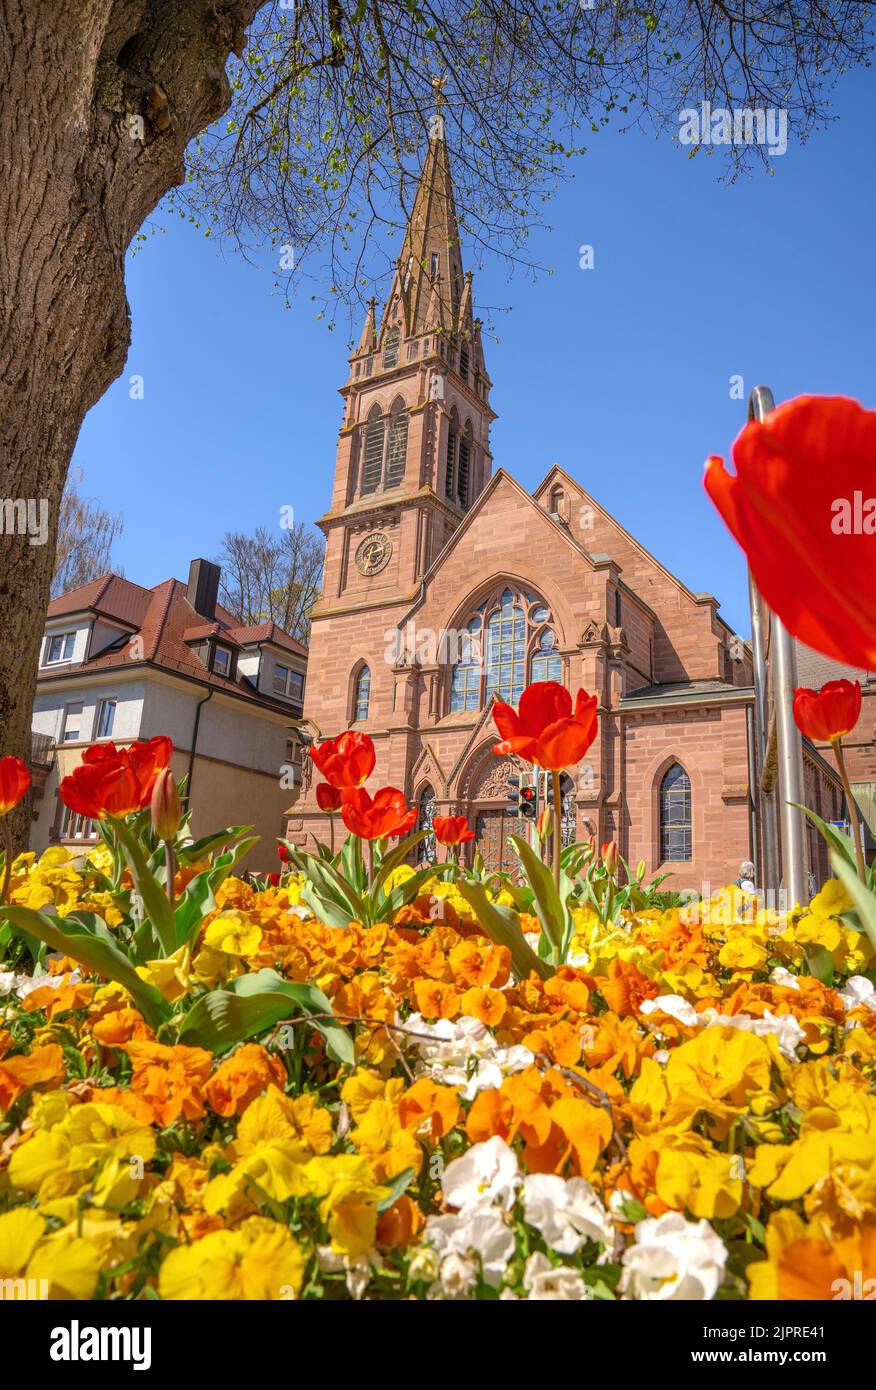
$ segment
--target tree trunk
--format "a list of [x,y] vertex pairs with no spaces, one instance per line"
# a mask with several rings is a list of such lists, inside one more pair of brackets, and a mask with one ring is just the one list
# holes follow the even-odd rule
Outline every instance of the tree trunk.
[[[227,107],[230,94],[224,70],[229,53],[242,51],[245,29],[261,0],[0,0],[0,375],[0,755],[13,752],[29,763],[31,719],[41,641],[53,567],[59,506],[70,459],[84,416],[124,367],[131,335],[124,280],[124,255],[132,237],[164,194],[183,179],[185,145]],[[13,826],[18,847],[26,843],[29,809],[23,806]]]

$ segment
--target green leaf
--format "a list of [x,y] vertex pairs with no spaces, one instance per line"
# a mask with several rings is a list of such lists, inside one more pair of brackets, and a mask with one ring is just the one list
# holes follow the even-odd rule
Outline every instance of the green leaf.
[[302,885],[300,895],[302,900],[311,910],[316,917],[326,925],[334,929],[347,930],[352,919],[348,909],[331,900],[324,898],[319,894],[311,883],[306,882]]
[[810,975],[828,986],[832,986],[834,982],[834,963],[832,953],[823,946],[815,944],[809,944],[806,949],[806,959]]
[[424,829],[404,839],[395,849],[384,856],[379,869],[375,876],[371,891],[372,898],[377,902],[376,894],[394,869],[401,865],[415,845],[425,838],[429,831]]
[[834,826],[826,822],[813,811],[806,807],[797,803],[790,803],[801,810],[816,827],[826,841],[831,852],[840,854],[856,870],[856,853],[853,839]]
[[121,844],[137,890],[143,902],[144,909],[158,936],[164,957],[173,954],[177,946],[174,915],[164,887],[150,870],[141,845],[131,830],[122,820],[111,818],[113,829]]
[[[332,1015],[331,1003],[322,991],[311,985],[287,981],[274,970],[266,968],[237,978],[228,990],[213,990],[200,998],[187,1013],[179,1033],[179,1040],[220,1054],[244,1039],[266,1031],[295,1011],[308,1016],[318,1014]],[[355,1055],[352,1037],[340,1023],[328,1017],[313,1020],[313,1026],[324,1036],[329,1056],[341,1065],[354,1066]]]
[[841,853],[831,852],[831,861],[837,874],[853,901],[862,926],[874,947],[876,947],[876,896],[862,884],[855,869],[850,866]]
[[147,1022],[156,1030],[169,1016],[171,1009],[158,991],[139,978],[134,967],[100,917],[89,913],[79,913],[60,918],[22,907],[7,907],[0,908],[0,914],[8,918],[16,928],[44,942],[52,949],[63,953],[78,961],[90,971],[120,983],[128,990]]
[[536,911],[544,933],[551,945],[555,964],[561,964],[563,947],[569,933],[569,915],[563,898],[557,891],[551,871],[527,842],[520,837],[511,834],[510,839],[534,895]]
[[518,914],[511,909],[491,903],[482,885],[460,879],[456,885],[460,893],[474,910],[478,921],[488,936],[496,943],[507,947],[511,953],[513,968],[519,979],[526,979],[533,970],[543,980],[551,977],[555,972],[549,963],[540,959],[525,940]]
[[240,838],[249,834],[254,828],[250,825],[243,825],[229,828],[222,832],[205,836],[198,840],[185,845],[176,846],[175,851],[178,863],[187,866],[204,858],[210,858],[220,851],[231,845]]
[[415,1174],[415,1169],[407,1168],[396,1177],[387,1195],[378,1202],[377,1211],[382,1212],[391,1207],[406,1190]]

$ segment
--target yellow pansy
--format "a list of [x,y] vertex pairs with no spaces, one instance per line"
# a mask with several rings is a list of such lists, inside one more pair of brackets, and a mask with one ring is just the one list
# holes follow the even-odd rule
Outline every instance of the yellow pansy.
[[19,1208],[0,1215],[0,1280],[16,1277],[24,1270],[45,1230],[45,1224],[43,1216],[29,1208]]
[[136,967],[136,972],[139,977],[158,991],[166,1001],[172,1003],[186,995],[190,991],[191,950],[187,943],[171,955],[164,958],[148,961],[144,965]]
[[410,1167],[419,1173],[423,1160],[423,1149],[413,1133],[402,1126],[396,1105],[388,1100],[379,1099],[372,1102],[362,1119],[352,1133],[351,1138],[357,1149],[368,1157],[375,1177],[379,1180],[392,1179]]
[[405,1088],[405,1082],[400,1078],[384,1079],[376,1072],[360,1067],[341,1086],[341,1096],[356,1121],[360,1121],[366,1113],[372,1102],[377,1099],[388,1099],[394,1102],[400,1098]]
[[715,1151],[709,1144],[690,1135],[685,1142],[661,1150],[658,1162],[655,1187],[658,1196],[667,1206],[680,1211],[687,1209],[694,1217],[710,1219],[731,1217],[736,1211],[742,1199],[743,1185],[741,1160],[734,1154]]
[[764,948],[749,936],[740,934],[732,937],[723,945],[718,954],[719,961],[726,968],[736,973],[751,973],[762,968],[768,956]]
[[222,912],[209,923],[204,936],[204,945],[228,955],[243,957],[250,956],[257,950],[262,938],[261,928],[251,916],[244,912],[233,910]]
[[192,1244],[179,1246],[166,1257],[160,1269],[159,1288],[162,1298],[170,1300],[283,1300],[297,1297],[303,1283],[305,1263],[300,1247],[285,1226],[260,1216],[251,1216],[236,1229],[211,1232]]

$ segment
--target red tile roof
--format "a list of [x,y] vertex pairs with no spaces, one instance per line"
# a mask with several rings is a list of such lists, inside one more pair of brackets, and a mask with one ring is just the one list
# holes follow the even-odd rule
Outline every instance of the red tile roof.
[[[232,645],[246,646],[269,641],[305,657],[308,649],[271,622],[254,627],[243,627],[224,607],[217,605],[215,622],[207,620],[188,602],[186,585],[172,578],[148,589],[110,573],[52,600],[47,608],[49,619],[84,611],[108,618],[132,629],[131,640],[138,636],[143,641],[142,653],[133,657],[129,641],[121,649],[101,650],[71,669],[77,674],[128,666],[141,661],[283,710],[289,709],[285,703],[260,693],[244,674],[229,680],[208,669],[189,643],[210,636],[221,637]],[[49,680],[71,673],[70,666],[57,670],[41,669],[40,680]]]

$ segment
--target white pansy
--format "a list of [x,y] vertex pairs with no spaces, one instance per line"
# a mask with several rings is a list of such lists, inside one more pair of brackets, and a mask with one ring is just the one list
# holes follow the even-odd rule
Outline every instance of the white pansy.
[[478,1275],[478,1264],[472,1257],[451,1253],[441,1262],[439,1280],[442,1297],[453,1300],[467,1297],[477,1283]]
[[357,1301],[362,1299],[370,1284],[373,1272],[382,1268],[382,1260],[378,1253],[373,1250],[362,1254],[354,1259],[336,1252],[328,1245],[316,1246],[316,1258],[319,1269],[326,1273],[344,1273],[347,1289],[353,1299]]
[[839,994],[846,1012],[863,1007],[871,1011],[876,1011],[876,988],[872,982],[863,976],[852,976],[846,982]]
[[509,1210],[514,1203],[520,1180],[517,1158],[510,1146],[499,1136],[493,1136],[489,1140],[472,1145],[464,1154],[447,1165],[442,1178],[442,1190],[447,1204],[463,1211],[472,1207],[498,1204],[505,1210]]
[[776,1037],[780,1051],[789,1061],[799,1061],[796,1049],[805,1039],[804,1031],[794,1015],[773,1015],[767,1008],[762,1018],[739,1013],[731,1016],[719,1014],[716,1010],[709,1008],[704,1011],[702,1018],[706,1027],[718,1026],[735,1028],[762,1037],[772,1034]]
[[431,1245],[421,1244],[415,1248],[408,1266],[409,1279],[416,1282],[436,1279],[438,1275],[440,1264],[438,1253]]
[[544,1252],[535,1252],[526,1262],[523,1280],[524,1287],[530,1300],[541,1301],[585,1301],[591,1298],[589,1286],[585,1284],[578,1271],[566,1266],[552,1266]]
[[14,991],[20,999],[24,999],[32,992],[45,986],[57,989],[64,985],[74,985],[82,982],[82,974],[77,968],[65,974],[51,975],[47,973],[34,976],[18,976]]
[[0,996],[8,996],[16,987],[16,982],[18,978],[14,972],[10,971],[0,971]]
[[679,1022],[687,1026],[698,1026],[701,1021],[700,1016],[689,1002],[680,995],[668,994],[656,998],[643,1001],[640,1007],[640,1013],[647,1015],[656,1012],[662,1012],[674,1018]]
[[778,966],[771,971],[769,978],[771,984],[784,988],[792,989],[799,992],[800,986],[798,978],[791,973],[786,967]]
[[442,1084],[459,1087],[463,1098],[471,1101],[480,1090],[499,1087],[506,1076],[525,1069],[534,1063],[534,1053],[522,1045],[500,1046],[481,1019],[465,1016],[452,1020],[442,1019],[433,1024],[425,1023],[420,1014],[411,1014],[403,1026],[419,1036],[410,1040],[421,1059],[416,1069],[418,1076],[425,1075]]
[[606,1211],[589,1182],[580,1178],[565,1179],[551,1174],[531,1174],[523,1179],[523,1201],[526,1223],[539,1231],[548,1246],[562,1254],[574,1254],[588,1239],[610,1248],[614,1240],[614,1228]]
[[722,1280],[727,1256],[726,1248],[707,1220],[688,1222],[681,1213],[669,1212],[658,1218],[648,1218],[638,1223],[634,1245],[627,1248],[623,1256],[623,1273],[620,1288],[625,1297],[640,1300],[677,1301],[707,1301],[713,1299]]
[[500,1212],[492,1208],[477,1207],[455,1214],[428,1217],[422,1240],[432,1246],[442,1260],[450,1254],[468,1256],[473,1253],[479,1256],[484,1280],[493,1287],[498,1286],[515,1251],[515,1239],[512,1231],[505,1223]]

